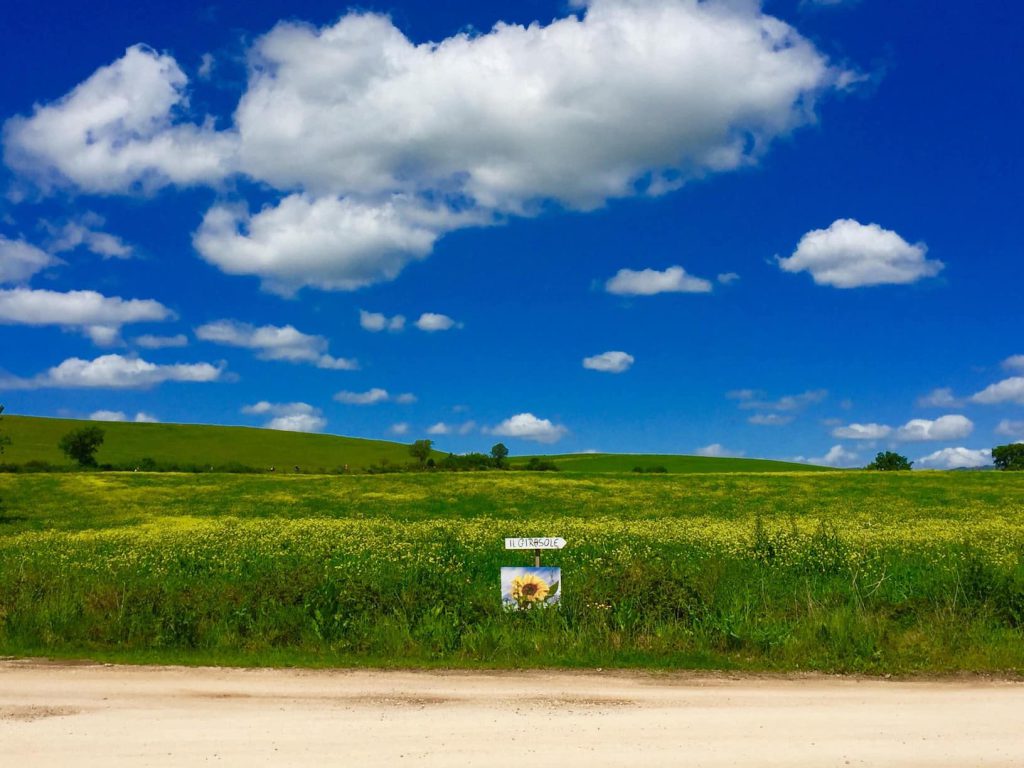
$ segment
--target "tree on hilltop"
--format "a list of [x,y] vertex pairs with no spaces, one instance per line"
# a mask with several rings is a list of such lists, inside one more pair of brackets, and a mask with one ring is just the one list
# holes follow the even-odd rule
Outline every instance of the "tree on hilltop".
[[865,468],[869,470],[888,471],[904,471],[911,470],[913,462],[909,461],[906,457],[891,451],[886,451],[877,453],[874,461]]
[[496,467],[503,468],[505,460],[509,454],[509,450],[504,444],[499,442],[493,446],[490,450],[491,457],[494,461]]
[[105,434],[103,429],[95,426],[78,428],[66,434],[59,441],[58,446],[67,457],[74,460],[82,467],[95,467],[97,463],[95,458],[95,454],[104,441]]
[[414,442],[409,448],[409,453],[418,460],[420,464],[425,464],[430,456],[432,452],[433,441],[429,439],[422,439]]

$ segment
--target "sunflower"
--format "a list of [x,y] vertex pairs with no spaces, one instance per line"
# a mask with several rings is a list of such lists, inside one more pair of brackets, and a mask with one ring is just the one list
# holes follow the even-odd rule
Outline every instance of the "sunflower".
[[520,604],[544,601],[551,589],[548,583],[534,574],[528,573],[516,578],[511,581],[511,597]]

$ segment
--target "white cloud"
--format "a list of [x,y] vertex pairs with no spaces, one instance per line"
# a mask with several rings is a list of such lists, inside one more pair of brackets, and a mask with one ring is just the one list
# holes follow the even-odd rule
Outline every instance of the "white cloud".
[[445,331],[455,327],[461,327],[461,323],[457,323],[447,315],[427,312],[422,314],[418,319],[415,324],[418,329],[428,332]]
[[399,422],[391,426],[389,430],[392,434],[402,436],[409,434],[410,426],[407,422]]
[[271,403],[267,401],[261,401],[242,408],[243,413],[253,415],[270,415],[274,417],[265,423],[265,428],[284,431],[301,432],[321,432],[328,422],[322,417],[321,410],[303,402],[283,403]]
[[106,258],[129,258],[132,254],[132,248],[120,238],[99,229],[105,222],[103,218],[93,213],[86,213],[60,227],[47,226],[54,236],[54,240],[50,247],[51,251],[55,253],[70,251],[82,246],[91,252]]
[[725,273],[719,273],[716,278],[720,284],[727,285],[732,283],[740,279],[740,275],[734,272],[727,272]]
[[519,438],[544,443],[555,443],[568,433],[567,427],[553,424],[550,420],[538,418],[531,413],[521,413],[510,417],[491,429],[484,431],[494,435],[513,438]]
[[794,462],[814,465],[840,467],[850,467],[855,466],[858,460],[858,454],[846,449],[838,444],[832,447],[823,457],[811,457],[797,456],[792,459]]
[[393,398],[396,403],[403,404],[411,404],[417,402],[417,398],[415,394],[411,393],[402,393],[397,395]]
[[941,408],[959,407],[963,405],[962,401],[955,397],[951,388],[937,388],[922,397],[918,398],[917,403],[918,407]]
[[198,339],[224,345],[255,350],[258,359],[312,364],[320,368],[335,370],[355,370],[359,367],[356,359],[336,358],[326,353],[328,342],[326,337],[302,333],[290,325],[280,327],[271,325],[257,326],[232,320],[220,320],[200,326],[194,330]]
[[[88,418],[94,421],[123,422],[128,421],[127,415],[122,411],[98,410],[90,414]],[[155,416],[139,411],[132,420],[137,423],[159,423],[159,421]]]
[[735,451],[728,449],[719,443],[713,443],[696,450],[696,455],[708,457],[741,457],[745,455],[745,451]]
[[427,434],[434,435],[449,435],[452,431],[452,427],[443,422],[439,422],[427,428]]
[[378,388],[373,388],[365,392],[340,391],[333,396],[335,400],[342,403],[352,405],[371,405],[388,401],[390,397],[386,389]]
[[783,426],[792,422],[794,417],[790,415],[783,415],[776,413],[758,413],[748,417],[748,423],[761,426]]
[[617,274],[608,280],[604,286],[609,293],[620,295],[644,296],[670,292],[679,293],[705,293],[713,291],[711,281],[690,275],[680,266],[672,266],[663,271],[648,269],[637,271],[626,269],[620,269]]
[[70,358],[31,379],[9,377],[0,381],[0,388],[19,389],[52,388],[109,388],[113,389],[146,388],[168,381],[185,382],[211,382],[219,380],[224,370],[224,366],[206,363],[159,365],[138,358],[111,354],[98,357],[91,361],[78,358]]
[[107,297],[93,291],[73,291],[65,293],[24,288],[0,290],[0,324],[12,324],[36,326],[53,325],[82,331],[98,344],[109,345],[119,341],[121,326],[131,323],[163,321],[174,317],[174,313],[155,300],[127,300],[117,297]]
[[927,247],[922,243],[911,245],[896,233],[874,224],[863,225],[853,219],[837,219],[828,229],[811,231],[803,236],[792,256],[778,259],[779,266],[786,272],[810,272],[816,284],[844,288],[850,288],[886,284],[905,284],[936,275],[945,266],[939,261],[926,259]]
[[[394,277],[410,260],[424,257],[444,231],[510,215],[534,215],[546,200],[574,209],[592,209],[613,198],[661,194],[694,178],[754,165],[777,138],[814,119],[815,99],[825,91],[844,88],[854,75],[831,66],[813,44],[784,22],[762,13],[757,3],[726,0],[594,0],[547,25],[498,24],[482,34],[459,33],[439,42],[413,44],[386,16],[353,10],[327,28],[282,21],[249,50],[250,76],[229,129],[217,131],[210,119],[189,118],[186,77],[174,58],[137,45],[54,103],[37,106],[31,116],[10,119],[5,126],[6,162],[44,186],[68,182],[93,193],[153,188],[167,184],[214,183],[236,172],[292,197],[254,216],[218,206],[209,213],[194,242],[204,257],[231,274],[257,274],[269,289],[288,293],[305,284],[343,291]],[[442,207],[426,222],[420,199],[455,200],[470,216],[454,216]],[[198,75],[208,78],[212,59],[204,55]]]
[[890,426],[874,423],[861,424],[859,423],[852,423],[847,425],[838,427],[832,430],[832,436],[843,439],[866,440],[876,440],[885,438],[893,431]]
[[934,420],[920,419],[912,419],[898,429],[895,435],[896,440],[908,442],[922,441],[951,440],[962,438],[967,436],[973,431],[974,425],[972,421],[963,415],[946,415]]
[[634,357],[626,352],[620,351],[609,351],[594,356],[583,358],[583,367],[586,369],[610,373],[621,373],[629,369],[634,362]]
[[86,191],[104,193],[127,191],[140,185],[147,190],[167,184],[193,184],[219,180],[232,170],[237,139],[234,133],[216,132],[209,123],[201,125],[174,123],[174,116],[188,104],[185,89],[188,80],[173,58],[139,45],[128,48],[122,58],[102,68],[54,103],[36,106],[31,117],[13,117],[4,126],[5,161],[11,168],[37,181],[44,189],[57,184],[73,184]]
[[1003,367],[1009,370],[1020,371],[1024,372],[1024,354],[1016,354],[1018,355],[1013,355],[1005,359],[1002,363]]
[[192,242],[202,257],[230,275],[259,275],[266,290],[288,296],[306,284],[328,290],[352,290],[395,278],[410,261],[426,257],[441,233],[471,219],[399,195],[382,202],[362,202],[348,198],[312,198],[303,194],[293,194],[253,215],[243,208],[219,205],[208,211]]
[[764,393],[757,391],[749,390],[735,390],[726,394],[728,398],[738,400],[740,409],[788,412],[801,410],[810,405],[819,403],[827,398],[828,393],[826,389],[809,390],[799,394],[784,396],[774,401],[764,399]]
[[23,240],[12,240],[0,235],[0,284],[11,283],[22,283],[47,267],[61,263],[60,260]]
[[183,347],[188,345],[188,338],[183,334],[178,334],[171,336],[161,336],[146,334],[135,338],[133,341],[137,346],[148,349],[176,348]]
[[975,450],[962,447],[949,447],[934,452],[917,460],[918,466],[928,466],[943,469],[974,468],[986,466],[991,464],[991,452],[988,448]]
[[374,313],[363,310],[360,310],[360,325],[365,330],[373,332],[378,332],[386,330],[392,332],[399,332],[403,330],[405,326],[405,317],[402,315],[395,315],[390,318],[381,313]]
[[201,55],[200,64],[197,70],[197,74],[200,78],[205,80],[210,78],[216,63],[214,56],[208,52]]
[[1024,376],[1017,376],[1008,378],[991,385],[971,396],[970,400],[975,403],[986,404],[1014,403],[1024,405]]
[[1014,420],[1004,419],[1000,421],[995,430],[996,434],[1014,438],[1024,438],[1024,420]]

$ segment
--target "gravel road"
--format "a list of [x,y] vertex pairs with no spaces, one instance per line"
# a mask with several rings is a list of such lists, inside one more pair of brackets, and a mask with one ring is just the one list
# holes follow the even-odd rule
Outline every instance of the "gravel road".
[[1024,683],[977,680],[902,682],[815,676],[795,678],[626,673],[330,671],[119,666],[0,660],[0,766],[141,766],[188,765],[255,766],[516,766],[693,766],[957,766],[1024,766]]

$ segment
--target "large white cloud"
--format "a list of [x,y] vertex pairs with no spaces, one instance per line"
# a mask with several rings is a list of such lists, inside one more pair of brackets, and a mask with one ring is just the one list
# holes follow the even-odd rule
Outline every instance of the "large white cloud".
[[886,425],[874,423],[852,423],[847,425],[837,427],[832,430],[832,436],[843,439],[866,440],[875,440],[885,438],[892,432],[892,428]]
[[1016,376],[1002,380],[991,385],[969,397],[972,402],[983,404],[991,404],[1014,403],[1024,405],[1024,376]]
[[23,240],[13,240],[0,235],[0,285],[7,283],[20,283],[26,281],[37,273],[50,266],[60,263],[59,259]]
[[492,435],[514,438],[518,438],[543,443],[554,443],[563,438],[568,431],[566,427],[552,423],[549,419],[538,418],[531,413],[521,413],[504,420],[496,426],[485,431]]
[[711,281],[690,275],[680,266],[672,266],[663,271],[648,269],[638,271],[622,269],[606,282],[605,287],[609,293],[620,295],[640,296],[653,295],[661,293],[705,293],[713,291]]
[[584,368],[586,369],[610,373],[621,373],[627,371],[635,361],[634,356],[622,351],[609,351],[600,354],[584,358],[582,363]]
[[358,370],[358,362],[352,359],[336,358],[327,354],[328,340],[322,336],[304,334],[289,324],[282,327],[270,325],[257,327],[253,325],[232,320],[220,320],[202,325],[195,329],[196,337],[201,340],[231,346],[255,350],[259,359],[285,361],[295,363],[309,363],[321,368],[335,370]]
[[118,342],[122,325],[133,323],[161,321],[174,317],[174,312],[155,300],[123,299],[119,297],[108,297],[93,291],[60,292],[22,288],[0,290],[0,324],[14,324],[36,326],[52,325],[81,330],[97,344],[106,345]]
[[944,266],[941,261],[926,259],[927,247],[922,243],[911,245],[895,232],[886,230],[875,224],[865,225],[851,219],[838,219],[826,229],[813,230],[803,236],[791,257],[778,259],[779,267],[788,272],[810,271],[815,283],[841,288],[850,288],[886,284],[905,284],[936,275]]
[[932,467],[942,469],[979,468],[991,464],[991,451],[987,449],[970,449],[963,447],[949,447],[934,452],[918,459],[916,463],[920,467]]
[[174,123],[175,114],[189,103],[185,92],[187,78],[170,55],[162,55],[138,44],[127,49],[123,57],[100,69],[53,104],[37,105],[30,117],[14,117],[4,125],[5,159],[8,165],[32,178],[45,187],[54,184],[72,184],[91,192],[127,191],[136,186],[151,188],[169,183],[190,184],[219,180],[233,169],[236,140],[234,133],[217,133],[210,124]]
[[242,408],[243,413],[253,415],[271,415],[271,419],[264,424],[265,428],[284,431],[305,432],[319,432],[323,430],[327,423],[320,409],[304,402],[282,403],[272,403],[265,400]]
[[972,421],[963,415],[946,415],[934,420],[922,419],[912,419],[898,429],[895,435],[896,440],[908,442],[920,441],[953,440],[968,436],[973,431],[974,425]]
[[91,192],[113,192],[171,184],[215,183],[237,172],[286,196],[280,202],[257,212],[218,203],[207,215],[193,242],[204,258],[230,274],[258,275],[268,289],[286,293],[305,285],[345,291],[392,278],[412,260],[426,256],[445,231],[543,210],[547,201],[585,211],[613,198],[664,193],[692,178],[754,164],[775,139],[814,119],[815,98],[852,81],[792,27],[760,11],[758,3],[729,0],[591,0],[583,10],[545,24],[499,24],[484,34],[460,33],[435,43],[414,44],[384,15],[351,11],[326,28],[285,21],[257,40],[249,52],[250,76],[228,129],[217,130],[211,120],[189,115],[186,76],[173,58],[136,45],[60,99],[4,126],[7,163],[42,184],[69,183]]
[[0,388],[15,389],[60,388],[104,388],[117,389],[148,388],[167,381],[184,382],[212,382],[220,379],[224,371],[224,365],[205,363],[160,365],[149,362],[141,358],[110,354],[87,360],[79,358],[70,358],[34,377],[25,379],[9,376],[0,380]]
[[1024,438],[1024,420],[1018,420],[1002,419],[998,424],[995,430],[996,434],[1013,438]]

